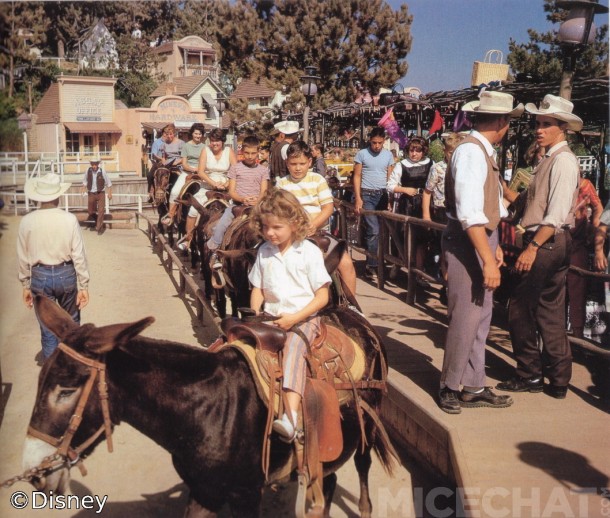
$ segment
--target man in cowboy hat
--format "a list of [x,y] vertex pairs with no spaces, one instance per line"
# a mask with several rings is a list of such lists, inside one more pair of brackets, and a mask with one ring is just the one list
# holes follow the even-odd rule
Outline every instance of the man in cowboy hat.
[[90,162],[90,166],[83,177],[82,188],[82,194],[88,193],[88,220],[95,219],[96,223],[94,227],[90,227],[90,230],[96,230],[100,236],[104,231],[105,194],[105,190],[110,201],[112,198],[112,182],[106,173],[100,166],[100,157],[94,157]]
[[448,223],[441,239],[447,270],[448,327],[443,365],[440,382],[439,405],[444,412],[455,414],[460,413],[462,408],[486,407],[503,408],[512,405],[512,397],[495,395],[486,385],[485,362],[485,346],[492,314],[493,290],[500,285],[500,267],[503,263],[502,251],[498,244],[497,228],[501,217],[508,215],[502,201],[503,193],[493,146],[500,143],[509,129],[510,118],[519,118],[523,112],[523,104],[513,108],[513,96],[503,92],[483,91],[477,101],[467,103],[462,109],[474,118],[474,130],[456,147],[447,171],[445,192]]
[[[543,377],[549,378],[547,393],[558,399],[565,399],[572,370],[572,359],[565,327],[565,304],[566,276],[570,261],[571,239],[569,229],[574,226],[574,210],[578,194],[579,176],[579,163],[565,140],[567,131],[580,131],[584,122],[572,113],[573,103],[555,95],[546,95],[538,108],[530,102],[525,109],[535,117],[535,141],[547,152],[533,172],[533,179],[528,189],[526,204],[521,222],[526,231],[523,237],[524,248],[514,267],[520,274],[520,278],[511,295],[509,315],[509,328],[517,365],[514,377],[497,385],[500,390],[519,392],[541,392],[544,388]],[[536,338],[539,331],[543,345],[541,352]]]
[[[81,230],[77,219],[73,214],[58,208],[60,196],[70,188],[72,184],[61,182],[59,176],[51,172],[43,177],[26,180],[24,191],[27,198],[40,202],[39,209],[29,213],[20,222],[17,245],[18,267],[18,277],[23,287],[23,300],[27,308],[33,307],[33,295],[42,295],[57,301],[59,305],[71,315],[75,322],[80,323],[80,310],[86,306],[89,300],[88,289],[89,275]],[[40,322],[41,334],[42,354],[45,359],[49,357],[58,345],[58,339]]]
[[275,179],[285,177],[288,173],[286,165],[286,152],[289,145],[293,142],[297,140],[299,132],[302,131],[297,121],[286,121],[277,122],[274,126],[274,132],[276,135],[276,140],[272,145],[270,151],[269,166],[271,183],[275,185]]

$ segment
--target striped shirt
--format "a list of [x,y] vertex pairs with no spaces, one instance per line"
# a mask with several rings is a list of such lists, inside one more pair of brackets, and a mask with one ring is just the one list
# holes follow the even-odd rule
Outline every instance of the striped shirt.
[[288,175],[277,180],[277,187],[291,192],[299,201],[308,214],[315,215],[321,212],[323,206],[333,202],[332,193],[324,177],[312,171],[308,171],[306,175],[300,181],[296,182]]
[[229,168],[228,176],[229,180],[235,180],[235,191],[237,195],[242,197],[255,196],[259,196],[261,192],[261,187],[264,180],[269,180],[269,171],[267,167],[256,164],[252,167],[246,165],[241,161]]

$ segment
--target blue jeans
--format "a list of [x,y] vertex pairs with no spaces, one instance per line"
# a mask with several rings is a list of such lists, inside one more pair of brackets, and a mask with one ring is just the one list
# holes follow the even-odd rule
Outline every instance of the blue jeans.
[[[372,215],[364,215],[365,227],[365,235],[366,247],[368,251],[376,257],[371,257],[367,256],[366,263],[367,267],[376,268],[378,264],[377,257],[378,252],[379,230],[380,223],[378,216]],[[368,191],[363,189],[361,195],[363,202],[363,210],[386,210],[388,198],[386,190],[372,190]]]
[[209,250],[215,250],[219,248],[222,243],[225,234],[228,228],[231,224],[234,219],[233,210],[233,205],[227,207],[224,212],[220,219],[216,224],[212,237],[208,240],[207,245]]
[[[46,266],[38,265],[31,268],[31,290],[34,295],[42,295],[55,301],[68,313],[77,324],[80,324],[80,312],[77,306],[77,295],[78,293],[76,273],[73,264],[64,264],[57,266]],[[42,351],[45,359],[52,355],[59,342],[58,338],[47,328],[42,323],[37,315],[40,324]]]

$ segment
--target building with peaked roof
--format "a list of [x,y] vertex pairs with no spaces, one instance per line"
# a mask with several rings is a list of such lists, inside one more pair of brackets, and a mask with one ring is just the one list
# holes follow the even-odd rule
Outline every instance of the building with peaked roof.
[[67,162],[87,162],[92,156],[99,155],[106,161],[114,164],[115,171],[118,165],[118,156],[117,145],[122,132],[120,128],[115,122],[115,110],[114,87],[117,79],[104,77],[66,76],[61,75],[47,91],[34,111],[32,118],[32,126],[28,131],[28,138],[31,151],[55,152],[59,160]]
[[162,59],[161,63],[157,66],[157,72],[163,74],[170,81],[180,78],[194,76],[208,76],[215,80],[219,79],[220,68],[217,59],[216,51],[210,43],[197,36],[191,35],[183,38],[177,41],[168,41],[150,50],[155,54],[159,55]]
[[274,90],[262,79],[246,78],[241,80],[231,95],[229,99],[245,99],[248,103],[248,109],[253,110],[272,110],[276,108],[280,108],[287,97],[279,90]]
[[[211,129],[213,127],[227,127],[220,124],[217,102],[218,95],[223,92],[220,86],[212,77],[190,76],[176,79],[162,83],[150,94],[155,99],[163,96],[170,95],[182,97],[188,100],[193,110],[205,112],[205,125]],[[175,121],[178,128],[180,121]]]
[[79,40],[73,52],[77,57],[80,68],[91,68],[97,70],[113,69],[118,68],[118,53],[116,49],[116,42],[113,36],[105,25],[103,19],[98,19],[85,33]]
[[[30,151],[52,153],[56,155],[65,173],[83,173],[92,157],[100,156],[105,170],[109,172],[130,172],[141,173],[148,160],[148,151],[153,139],[157,137],[161,129],[169,123],[175,124],[181,134],[181,138],[185,138],[191,125],[196,122],[212,127],[217,127],[218,121],[217,113],[202,108],[201,101],[195,106],[185,97],[177,95],[163,95],[155,98],[150,108],[128,108],[119,100],[115,100],[114,91],[116,79],[103,77],[73,76],[61,76],[47,91],[33,113],[31,128],[27,130]],[[217,87],[209,78],[205,78],[200,85]]]

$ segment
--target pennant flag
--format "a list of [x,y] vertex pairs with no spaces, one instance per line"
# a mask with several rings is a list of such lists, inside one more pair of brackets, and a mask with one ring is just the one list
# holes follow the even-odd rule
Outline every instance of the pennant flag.
[[438,131],[442,130],[443,124],[443,119],[440,114],[439,110],[435,110],[435,113],[433,121],[431,127],[430,125],[429,134],[431,135]]
[[394,116],[392,107],[390,108],[380,120],[378,123],[379,126],[383,127],[386,131],[389,137],[399,145],[401,149],[405,147],[408,139],[404,133],[399,126]]

